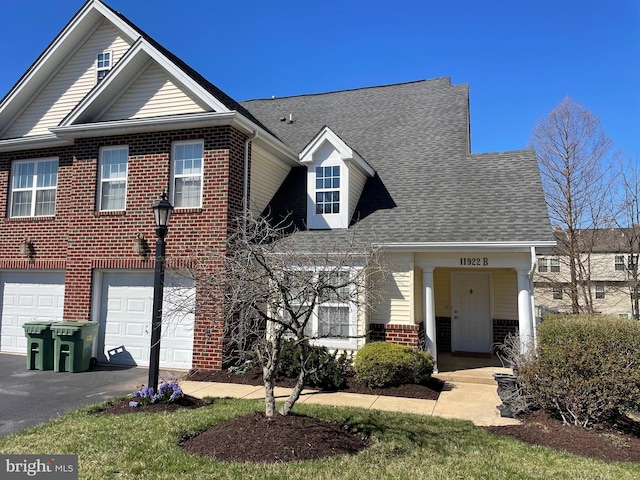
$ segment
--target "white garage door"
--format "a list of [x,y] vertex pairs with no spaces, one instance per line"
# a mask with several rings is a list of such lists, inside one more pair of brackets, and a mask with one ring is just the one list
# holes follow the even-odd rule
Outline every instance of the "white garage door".
[[[98,361],[119,364],[149,366],[154,273],[128,272],[106,272],[102,274],[100,310],[100,325],[98,356]],[[193,281],[167,275],[165,279],[162,332],[160,355],[160,368],[191,369],[192,362],[194,314],[185,312],[183,308],[176,313],[176,298],[185,299],[193,299],[195,289]]]
[[26,322],[37,321],[61,321],[63,317],[64,287],[65,277],[63,272],[30,272],[26,273],[10,272],[0,272],[0,298],[2,298],[0,328],[0,350],[4,352],[26,353],[27,343],[22,325]]

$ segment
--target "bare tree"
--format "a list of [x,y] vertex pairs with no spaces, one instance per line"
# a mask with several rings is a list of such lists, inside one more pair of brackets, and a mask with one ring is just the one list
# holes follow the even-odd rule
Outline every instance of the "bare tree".
[[593,305],[591,297],[591,252],[596,238],[586,238],[587,232],[605,226],[612,216],[609,210],[611,190],[609,171],[612,143],[603,130],[599,118],[567,96],[544,118],[536,123],[529,144],[537,153],[550,219],[564,234],[563,242],[558,242],[556,254],[565,261],[568,268],[568,277],[549,277],[551,281],[558,282],[556,286],[568,288],[572,313],[588,312],[593,314]]
[[630,303],[633,318],[640,319],[640,270],[639,266],[640,250],[640,172],[637,158],[635,159],[629,157],[622,166],[620,176],[619,212],[616,216],[616,223],[620,231],[619,239],[622,245],[621,252],[625,253],[627,258],[624,267],[626,279],[621,288],[628,296]]
[[[200,289],[199,302],[210,305],[218,301],[220,315],[224,317],[225,355],[241,359],[250,351],[258,358],[262,367],[265,390],[265,414],[272,417],[276,412],[275,382],[283,341],[292,338],[298,347],[300,368],[294,388],[277,413],[285,415],[290,413],[309,377],[323,366],[309,362],[310,345],[324,338],[356,338],[366,333],[357,331],[358,320],[377,303],[380,292],[379,285],[386,280],[386,269],[381,260],[381,252],[367,243],[355,242],[355,231],[333,232],[331,239],[333,246],[328,249],[324,246],[315,248],[306,232],[287,233],[286,225],[272,226],[266,218],[249,216],[244,222],[239,222],[238,229],[230,234],[223,253],[212,253],[198,261],[199,265],[193,271]],[[306,236],[306,242],[300,243],[301,236]]]

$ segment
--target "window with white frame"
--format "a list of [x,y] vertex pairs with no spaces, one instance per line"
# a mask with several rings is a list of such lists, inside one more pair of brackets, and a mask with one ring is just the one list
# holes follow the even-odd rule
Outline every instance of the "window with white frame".
[[595,288],[595,298],[598,299],[604,299],[605,297],[605,286],[603,285],[596,285]]
[[101,82],[110,70],[112,66],[112,52],[106,51],[97,54],[95,66],[96,74],[96,78],[97,82]]
[[538,272],[543,273],[548,271],[548,263],[547,258],[541,258],[539,259],[538,260]]
[[559,287],[554,287],[552,292],[554,301],[555,300],[562,300],[563,298],[563,289]]
[[615,258],[614,263],[616,272],[617,271],[624,271],[625,269],[624,255],[616,255]]
[[[349,300],[353,286],[350,280],[348,271],[327,273],[321,272],[313,275],[322,275],[326,276],[319,282],[310,281],[309,284],[327,285],[318,294],[318,298],[305,329],[305,334],[313,339],[314,343],[331,347],[338,347],[355,348],[357,327],[356,322],[356,308]],[[305,296],[311,292],[297,291],[292,291],[289,297],[289,301],[293,309],[300,308],[300,312],[304,313],[304,307]],[[290,318],[289,312],[283,312],[284,318]]]
[[128,146],[117,146],[115,147],[104,147],[100,149],[99,173],[98,210],[105,211],[112,211],[125,210],[126,206],[127,175],[128,161]]
[[172,150],[172,170],[171,201],[175,209],[188,208],[200,208],[202,204],[203,168],[204,142],[200,140],[198,141],[188,141],[174,142]]
[[13,162],[11,176],[10,217],[26,217],[49,216],[55,215],[55,206],[57,187],[58,158],[53,158],[35,160],[23,160]]
[[628,269],[630,270],[634,270],[637,268],[638,256],[639,255],[633,254],[632,254],[628,256]]
[[560,259],[558,258],[551,258],[550,261],[550,271],[553,272],[560,272]]
[[336,214],[340,213],[340,166],[320,166],[316,167],[316,214]]

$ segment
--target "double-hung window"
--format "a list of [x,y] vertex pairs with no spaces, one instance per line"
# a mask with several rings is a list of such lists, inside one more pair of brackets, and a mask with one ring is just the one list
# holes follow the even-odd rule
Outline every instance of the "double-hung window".
[[548,263],[547,258],[541,258],[539,259],[538,260],[538,272],[543,273],[548,271]]
[[[313,339],[315,343],[327,346],[353,348],[356,342],[355,308],[350,300],[352,285],[349,277],[350,273],[346,270],[342,272],[329,272],[310,273],[308,286],[292,289],[289,293],[289,303],[292,309],[300,313],[301,320],[307,313],[311,313],[304,334]],[[324,286],[317,292],[318,296],[314,305],[306,303],[317,286]],[[289,312],[283,311],[283,319],[291,319]],[[313,312],[308,311],[313,306]],[[299,275],[300,279],[305,275]]]
[[616,271],[624,271],[625,269],[625,265],[624,256],[622,255],[615,255],[614,267]]
[[112,64],[112,54],[110,51],[106,51],[97,54],[96,61],[96,79],[98,83],[103,80],[111,68]]
[[560,287],[554,287],[552,291],[552,295],[554,300],[562,300],[563,298],[563,289]]
[[318,166],[316,169],[316,214],[336,214],[340,213],[340,166]]
[[595,288],[595,298],[598,299],[604,299],[605,297],[605,286],[603,285],[596,285]]
[[16,161],[12,164],[10,213],[10,217],[24,217],[51,216],[55,215],[55,206],[57,187],[58,158],[49,158],[48,159]]
[[174,142],[172,150],[172,179],[171,198],[173,205],[176,209],[185,208],[200,208],[202,204],[203,170],[204,141],[185,141],[183,142]]
[[553,272],[560,272],[560,259],[558,258],[551,258],[550,261],[550,271]]
[[128,146],[118,146],[116,147],[104,147],[100,150],[99,171],[99,196],[98,200],[99,204],[98,209],[102,211],[112,211],[125,210],[126,206],[127,175],[128,159]]

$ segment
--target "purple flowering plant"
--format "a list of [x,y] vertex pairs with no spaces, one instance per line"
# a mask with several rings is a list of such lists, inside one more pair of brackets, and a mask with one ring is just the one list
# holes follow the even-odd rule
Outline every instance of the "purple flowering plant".
[[175,380],[169,383],[165,381],[159,386],[157,394],[152,387],[145,387],[133,393],[137,400],[129,401],[129,406],[134,408],[142,405],[146,405],[156,403],[166,403],[173,402],[178,398],[184,394],[178,384]]

